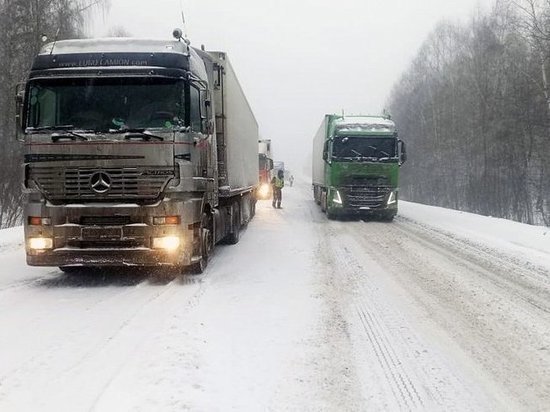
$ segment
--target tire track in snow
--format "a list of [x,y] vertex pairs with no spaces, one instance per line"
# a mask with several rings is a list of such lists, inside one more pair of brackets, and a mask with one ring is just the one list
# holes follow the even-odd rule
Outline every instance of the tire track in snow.
[[[157,311],[158,305],[160,305],[160,312],[169,312],[170,305],[163,305],[177,295],[179,299],[187,300],[186,307],[192,307],[196,305],[205,291],[202,279],[203,275],[190,278],[184,275],[181,281],[176,282],[177,279],[172,282],[165,288],[146,302],[138,311],[123,323],[119,329],[112,335],[107,338],[103,345],[94,352],[100,355],[104,352],[110,353],[109,347],[118,347],[116,339],[128,340],[122,347],[127,348],[132,340],[131,335],[126,338],[122,335],[131,328],[131,324],[139,317],[139,327],[141,330],[145,326],[154,331],[159,319]],[[95,410],[104,395],[110,388],[117,377],[121,375],[127,362],[126,361],[131,358],[130,354],[125,350],[126,356],[112,372],[99,391],[96,395],[92,404],[89,409]],[[87,357],[82,359],[79,363],[73,366],[67,373],[79,369],[86,369],[88,360],[93,359],[90,352]],[[182,296],[182,284],[189,286],[194,286],[193,289],[185,289],[186,293]],[[143,342],[134,348],[134,353],[148,342]],[[88,367],[93,370],[95,365]],[[149,314],[146,312],[153,312]]]
[[462,239],[454,235],[420,225],[413,221],[405,220],[394,227],[405,236],[413,236],[429,248],[436,250],[452,259],[456,260],[458,264],[468,266],[475,266],[482,269],[487,278],[500,287],[507,290],[514,296],[545,312],[550,314],[550,274],[548,270],[518,259],[512,256],[507,255],[483,245],[477,244],[467,239]]
[[[444,239],[454,240],[464,245],[470,247],[477,252],[485,252],[480,254],[492,259],[496,258],[507,266],[513,267],[521,273],[525,271],[532,277],[547,285],[550,285],[550,270],[546,267],[540,265],[531,261],[524,256],[507,253],[479,242],[437,227],[426,224],[407,217],[398,215],[396,218],[397,227],[403,228],[408,227],[413,231],[418,233],[421,232],[429,236],[430,238],[437,237]],[[549,256],[547,252],[538,249],[534,251],[541,256]],[[526,248],[520,245],[520,250]]]
[[[352,338],[357,355],[357,365],[363,369],[363,395],[379,403],[385,390],[388,403],[378,406],[382,409],[416,410],[421,409],[470,410],[489,409],[502,406],[498,396],[488,395],[479,387],[476,376],[466,374],[456,365],[461,363],[432,342],[432,337],[425,338],[408,317],[391,303],[400,297],[386,295],[387,291],[384,285],[389,274],[384,271],[390,256],[386,245],[377,245],[377,254],[387,254],[382,266],[378,267],[370,258],[374,246],[364,247],[360,238],[366,236],[363,222],[332,222],[325,227],[323,235],[326,253],[330,256],[327,260],[333,267],[333,275],[347,294],[344,298],[349,304],[348,318],[352,327]],[[391,224],[379,224],[383,231]],[[387,397],[390,392],[393,399]],[[377,391],[376,385],[381,386]]]
[[357,312],[372,348],[376,355],[378,361],[382,367],[387,380],[391,383],[392,392],[402,408],[409,409],[418,408],[423,406],[423,402],[417,391],[415,386],[406,372],[401,369],[402,363],[389,341],[387,336],[384,332],[379,320],[375,314],[369,311],[360,304],[357,307]]
[[[41,370],[53,370],[56,378],[51,381],[54,388],[56,382],[63,381],[72,382],[71,375],[77,379],[86,375],[76,371],[89,366],[89,375],[94,374],[98,362],[93,361],[98,356],[108,356],[109,349],[114,347],[117,351],[124,346],[117,345],[120,336],[124,334],[139,319],[138,323],[142,326],[141,317],[146,317],[147,312],[162,305],[157,302],[164,302],[187,286],[197,285],[190,294],[188,289],[185,295],[189,297],[189,304],[195,304],[199,297],[203,293],[202,278],[196,277],[189,279],[185,276],[176,278],[167,284],[159,286],[157,282],[150,286],[154,289],[147,288],[147,279],[143,279],[136,285],[132,287],[126,287],[118,293],[100,299],[89,306],[83,309],[83,321],[43,348],[0,377],[0,401],[8,395],[11,389],[17,389],[33,381],[33,374]],[[129,301],[132,307],[123,311],[127,313],[122,319],[117,319],[117,315],[112,316],[106,327],[107,333],[101,331],[98,338],[98,333],[101,329],[96,328],[91,336],[95,342],[91,346],[89,341],[83,341],[82,332],[87,330],[90,324],[101,324],[105,317],[105,313],[120,313],[119,306],[124,307]],[[63,275],[63,279],[47,279],[48,288],[57,287],[71,287],[72,281],[81,283],[82,279],[71,280]],[[124,367],[122,362],[106,384],[105,389]],[[154,330],[154,322],[158,320],[155,316],[146,323],[150,329]],[[72,349],[81,342],[87,346],[83,354],[81,348]],[[78,358],[63,356],[77,351]],[[127,346],[131,347],[134,342],[130,339]],[[126,349],[120,358],[125,360]],[[144,303],[142,297],[148,297]],[[92,287],[91,291],[98,290]],[[119,309],[114,312],[112,308]]]
[[36,278],[24,280],[20,280],[10,283],[10,284],[0,288],[0,293],[6,293],[23,290],[24,288],[38,286],[49,280],[56,275],[56,271],[50,271],[47,276],[41,276]]
[[[4,373],[0,378],[0,388],[4,385],[7,380],[25,370],[32,370],[32,366],[44,359],[46,359],[59,348],[59,344],[56,340],[55,342],[42,349],[37,353],[35,353],[23,361],[16,367]],[[26,283],[26,286],[44,287],[44,284],[56,283],[57,285],[71,283],[67,279],[71,279],[71,275],[60,274],[60,277],[43,277]],[[140,285],[126,289],[117,294],[102,298],[94,302],[93,306],[85,308],[85,312],[93,312],[93,308],[112,300],[117,300],[125,296],[135,293],[135,289]],[[74,328],[66,332],[68,336],[74,336],[79,334],[82,329],[82,325],[78,324],[77,328]],[[66,279],[65,280],[60,280],[60,278]]]
[[451,234],[443,234],[408,220],[398,218],[391,225],[374,222],[367,222],[354,226],[351,232],[364,249],[398,281],[429,315],[464,352],[471,360],[498,397],[498,393],[510,399],[511,393],[523,407],[537,408],[550,398],[550,392],[544,384],[550,377],[547,367],[549,363],[547,334],[549,325],[548,304],[545,299],[549,292],[544,275],[530,267],[516,266],[511,258],[489,248],[481,248],[468,240]]
[[[392,343],[391,334],[387,326],[388,319],[380,313],[378,309],[371,304],[372,293],[364,288],[360,278],[362,274],[357,270],[360,266],[347,247],[344,239],[340,236],[333,234],[332,248],[335,261],[339,268],[340,276],[350,277],[357,288],[358,292],[353,300],[353,306],[369,344],[369,348],[374,355],[398,404],[401,409],[411,410],[420,408],[424,406],[424,402],[418,391],[414,382],[419,380],[410,376],[404,366],[406,362]],[[334,244],[337,238],[339,247]]]

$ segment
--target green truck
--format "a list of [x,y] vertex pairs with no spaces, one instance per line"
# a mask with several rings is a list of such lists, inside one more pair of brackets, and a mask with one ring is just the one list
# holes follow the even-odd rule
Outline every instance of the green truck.
[[348,216],[366,217],[370,216],[381,220],[392,221],[397,212],[398,204],[398,187],[399,169],[406,159],[406,147],[404,142],[399,139],[395,123],[387,116],[355,116],[327,114],[313,139],[312,179],[314,198],[329,219]]

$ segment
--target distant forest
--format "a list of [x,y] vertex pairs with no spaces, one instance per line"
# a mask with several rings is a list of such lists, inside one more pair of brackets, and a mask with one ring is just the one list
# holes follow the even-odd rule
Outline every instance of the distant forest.
[[392,91],[389,106],[401,136],[407,143],[409,159],[402,169],[401,199],[536,224],[550,225],[550,0],[519,0],[515,1],[497,1],[490,12],[472,17],[467,24],[441,22],[421,47],[412,63]]
[[0,61],[0,137],[2,149],[0,151],[0,227],[9,227],[20,223],[22,213],[21,184],[21,146],[15,139],[15,88],[17,84],[24,81],[30,68],[33,58],[42,47],[44,34],[50,40],[82,37],[87,14],[94,9],[106,7],[108,0],[0,0]]

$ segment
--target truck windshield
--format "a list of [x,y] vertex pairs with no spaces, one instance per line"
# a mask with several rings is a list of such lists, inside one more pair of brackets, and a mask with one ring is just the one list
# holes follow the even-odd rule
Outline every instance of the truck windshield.
[[338,136],[333,140],[332,155],[333,159],[338,160],[383,160],[395,158],[396,154],[396,139],[392,137],[360,136]]
[[140,128],[169,128],[183,126],[185,117],[184,108],[184,84],[183,80],[164,78],[134,78],[82,78],[33,80],[29,86],[27,105],[27,128],[40,130],[58,128],[88,130],[98,132]]

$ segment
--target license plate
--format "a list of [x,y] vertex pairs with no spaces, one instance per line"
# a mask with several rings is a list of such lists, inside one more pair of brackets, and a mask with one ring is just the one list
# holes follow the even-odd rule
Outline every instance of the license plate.
[[87,227],[82,229],[82,238],[86,240],[116,240],[121,239],[122,235],[122,229],[119,227]]

